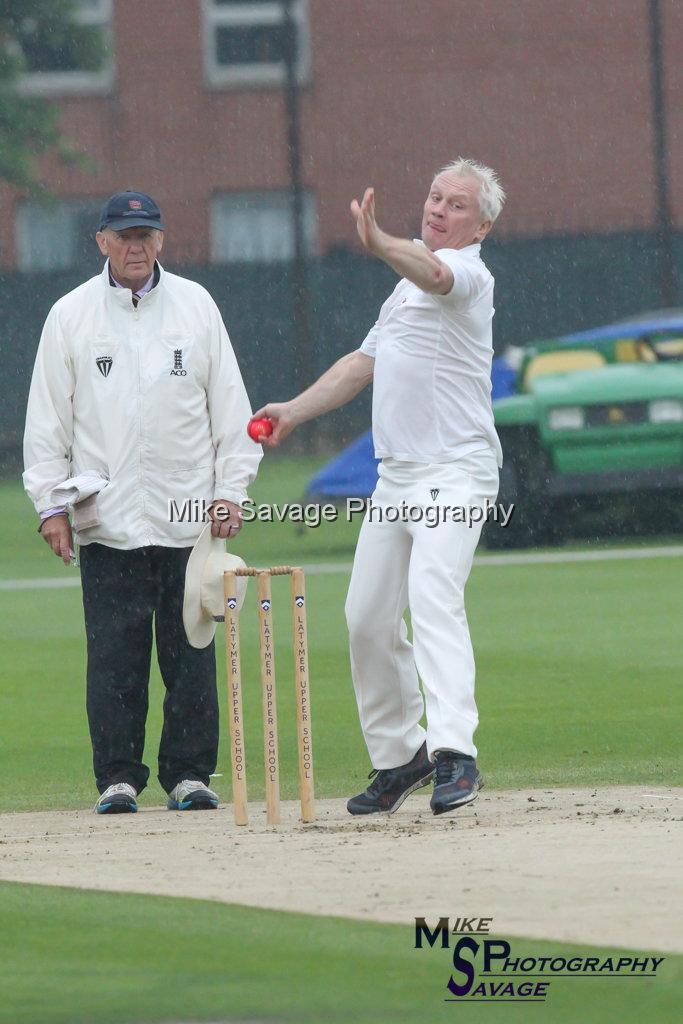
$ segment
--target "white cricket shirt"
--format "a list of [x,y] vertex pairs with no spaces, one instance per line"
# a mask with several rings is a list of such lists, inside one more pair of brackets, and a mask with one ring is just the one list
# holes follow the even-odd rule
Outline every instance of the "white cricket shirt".
[[491,399],[492,327],[494,279],[480,257],[479,243],[457,250],[447,248],[436,250],[435,255],[452,269],[454,286],[446,296],[427,293],[403,278],[383,305],[378,319],[361,346],[361,351],[375,359],[373,394],[373,433],[376,457],[424,463],[453,461],[486,447],[495,453],[499,467],[502,463],[502,451],[494,426]]

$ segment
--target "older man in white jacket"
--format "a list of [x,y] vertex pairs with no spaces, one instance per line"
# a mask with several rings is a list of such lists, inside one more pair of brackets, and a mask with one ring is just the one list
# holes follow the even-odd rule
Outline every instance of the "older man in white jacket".
[[166,689],[158,775],[173,810],[217,807],[218,796],[207,786],[217,758],[218,718],[213,644],[200,651],[188,645],[181,620],[185,565],[203,524],[196,510],[208,507],[215,536],[232,537],[241,527],[240,507],[262,455],[244,433],[251,409],[231,344],[216,304],[200,285],[164,271],[157,261],[164,229],[157,204],[145,193],[125,192],[113,195],[103,207],[96,239],[106,262],[102,273],[61,298],[49,313],[37,353],[27,410],[24,485],[41,518],[40,533],[67,564],[75,546],[65,503],[73,507],[73,525],[80,552],[88,656],[87,701],[99,813],[131,812],[150,775],[143,758],[153,626],[159,664]]

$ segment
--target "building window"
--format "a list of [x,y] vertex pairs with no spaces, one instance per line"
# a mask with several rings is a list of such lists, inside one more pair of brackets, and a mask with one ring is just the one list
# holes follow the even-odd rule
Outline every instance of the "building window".
[[98,201],[65,200],[47,203],[33,200],[18,203],[16,217],[17,268],[23,271],[41,271],[80,268],[95,271],[100,262],[99,255],[94,238],[102,203]]
[[75,0],[73,21],[79,27],[77,32],[65,33],[63,37],[56,36],[49,26],[38,31],[30,16],[26,18],[18,37],[27,68],[21,82],[21,91],[27,94],[100,92],[108,90],[113,85],[112,0]]
[[[214,196],[211,205],[211,254],[213,262],[282,262],[294,259],[294,232],[291,199],[289,192],[237,192]],[[305,250],[307,255],[314,255],[317,249],[317,223],[314,196],[305,192],[303,199],[303,215]]]
[[[203,0],[204,12],[204,44],[206,77],[209,84],[220,86],[278,85],[284,83],[287,36],[284,18],[284,0]],[[307,0],[291,0],[290,6],[295,32],[296,67],[299,83],[307,80],[310,67]]]

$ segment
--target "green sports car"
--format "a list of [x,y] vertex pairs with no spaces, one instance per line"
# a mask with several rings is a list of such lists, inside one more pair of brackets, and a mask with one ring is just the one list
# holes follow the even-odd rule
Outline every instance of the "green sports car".
[[683,312],[670,310],[545,342],[526,349],[517,377],[517,394],[494,401],[495,422],[505,454],[498,502],[515,504],[515,510],[506,529],[490,524],[486,532],[488,547],[517,547],[554,542],[566,533],[567,516],[588,505],[604,509],[627,496],[633,508],[647,495],[666,497],[678,512],[680,525],[683,519],[677,499],[683,498]]

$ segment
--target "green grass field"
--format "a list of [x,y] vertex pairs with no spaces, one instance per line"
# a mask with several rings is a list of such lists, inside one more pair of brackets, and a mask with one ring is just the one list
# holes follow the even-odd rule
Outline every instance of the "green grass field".
[[[0,908],[1,974],[0,1020],[19,1024],[245,1020],[404,1022],[472,1017],[490,1012],[506,1022],[532,1010],[467,1010],[442,1003],[447,967],[434,951],[420,959],[405,928],[313,919],[189,901],[3,885]],[[682,558],[569,564],[475,566],[468,588],[468,611],[477,658],[480,761],[491,787],[679,783],[679,697]],[[84,642],[79,588],[0,590],[2,653],[0,712],[2,723],[0,811],[87,807],[95,799],[84,705]],[[349,672],[343,611],[347,574],[337,572],[307,577],[316,787],[319,796],[343,796],[359,788],[370,766],[358,726]],[[551,1007],[533,1010],[552,1022],[674,1021],[674,958],[657,983],[594,981],[557,987]],[[236,550],[251,564],[350,562],[358,524],[338,523],[300,532],[291,524],[246,526]],[[17,483],[0,484],[0,580],[75,577],[76,570],[64,568],[35,533],[35,517]],[[295,797],[295,751],[286,582],[274,581],[283,796]],[[262,795],[255,610],[242,613],[250,798]],[[252,496],[257,501],[298,500],[315,459],[267,459]],[[155,753],[159,738],[162,683],[154,670],[146,756],[153,780],[140,802],[159,805],[163,795],[155,779]],[[229,800],[226,746],[221,746],[216,788]],[[519,943],[521,948],[550,949],[549,943]],[[223,657],[219,650],[221,700],[224,696]]]
[[[478,666],[478,697],[481,725],[477,735],[481,762],[492,787],[625,783],[676,783],[679,747],[675,708],[680,646],[676,623],[681,611],[680,575],[683,559],[475,567],[468,585],[468,611]],[[94,797],[84,705],[84,641],[79,588],[0,591],[3,673],[0,708],[7,738],[4,753],[13,775],[13,787],[0,790],[0,810],[87,806]],[[343,611],[347,573],[310,574],[307,581],[317,792],[322,796],[340,796],[354,789],[370,768],[359,730],[350,678]],[[341,521],[301,532],[290,523],[246,525],[236,548],[250,564],[350,562],[358,526]],[[35,519],[17,484],[0,485],[3,508],[0,578],[76,577],[77,570],[63,567],[35,533]],[[295,796],[293,701],[286,687],[292,675],[287,581],[273,581],[283,785],[284,796]],[[250,794],[261,796],[261,749],[255,600],[252,593],[243,613],[242,637]],[[256,501],[287,501],[301,495],[314,460],[267,460],[253,493]],[[163,686],[154,668],[146,754],[154,779]],[[228,797],[226,746],[222,745],[217,771],[225,777],[216,787]],[[157,804],[163,796],[155,780],[141,799]],[[222,651],[219,647],[220,695],[225,693]]]
[[[260,1021],[305,1024],[422,1024],[426,1021],[478,1021],[489,1012],[496,1023],[531,1019],[556,1024],[635,1024],[645,1019],[670,1024],[680,1019],[681,958],[666,958],[655,979],[562,978],[551,982],[547,1004],[530,1008],[500,1005],[486,1010],[444,1002],[453,965],[447,949],[414,949],[414,928],[272,912],[193,900],[86,892],[54,888],[0,884],[2,930],[0,934],[0,1024],[136,1024],[143,1021]],[[597,951],[567,944],[513,940],[513,956],[587,956]]]

